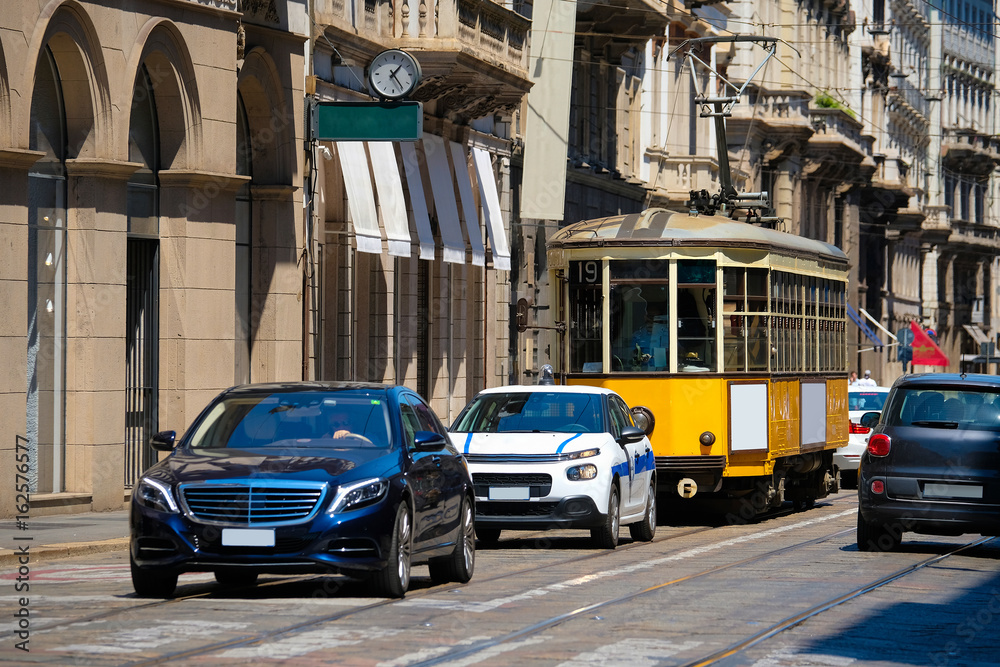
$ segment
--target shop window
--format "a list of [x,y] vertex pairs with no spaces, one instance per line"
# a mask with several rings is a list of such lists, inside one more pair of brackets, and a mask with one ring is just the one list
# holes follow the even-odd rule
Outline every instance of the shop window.
[[39,58],[31,100],[31,121],[29,125],[29,149],[44,153],[28,173],[28,268],[27,359],[26,434],[30,451],[28,475],[32,494],[64,491],[65,443],[65,369],[67,237],[66,232],[66,167],[67,147],[65,110],[59,73],[51,50],[47,47]]

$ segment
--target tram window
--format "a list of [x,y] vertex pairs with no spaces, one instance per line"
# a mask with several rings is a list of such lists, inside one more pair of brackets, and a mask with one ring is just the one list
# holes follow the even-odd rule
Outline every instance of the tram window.
[[768,312],[767,269],[755,269],[751,268],[746,270],[746,290],[748,306],[748,310],[752,312]]
[[768,340],[768,333],[766,324],[768,316],[759,314],[749,314],[748,319],[747,336],[747,371],[767,371],[770,353],[770,346]]
[[669,330],[669,263],[664,260],[646,260],[642,261],[614,261],[610,263],[611,292],[610,297],[611,358],[611,372],[668,371],[670,339]]
[[723,367],[725,371],[744,371],[746,358],[745,323],[745,270],[741,267],[723,267]]
[[570,262],[569,283],[569,327],[570,367],[572,372],[599,371],[603,368],[602,361],[603,348],[601,339],[602,325],[601,261]]
[[715,371],[717,367],[715,356],[715,339],[716,323],[714,314],[716,295],[715,262],[710,260],[679,260],[677,264],[678,283],[677,296],[677,355],[678,370],[682,372]]

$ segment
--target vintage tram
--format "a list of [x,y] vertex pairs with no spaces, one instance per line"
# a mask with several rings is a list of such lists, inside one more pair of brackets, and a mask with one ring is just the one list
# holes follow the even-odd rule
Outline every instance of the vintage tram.
[[649,209],[642,212],[579,222],[559,230],[548,240],[548,265],[560,321],[565,323],[559,370],[565,383],[603,386],[617,391],[631,406],[643,406],[651,412],[653,444],[659,492],[686,498],[709,496],[745,517],[779,506],[785,499],[805,507],[838,488],[832,453],[848,439],[846,323],[847,257],[836,246],[723,216]]

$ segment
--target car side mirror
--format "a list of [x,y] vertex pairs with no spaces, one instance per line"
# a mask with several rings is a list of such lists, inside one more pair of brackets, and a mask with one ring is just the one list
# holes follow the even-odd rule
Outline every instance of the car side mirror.
[[873,428],[878,425],[880,419],[881,413],[879,412],[868,412],[863,414],[860,420],[861,425],[868,428]]
[[655,426],[655,419],[651,410],[644,406],[636,406],[631,409],[632,418],[636,426],[642,430],[647,436],[651,435]]
[[174,449],[176,438],[176,431],[162,431],[157,433],[156,433],[150,437],[150,445],[154,450],[161,451],[170,451]]
[[435,432],[425,431],[418,431],[414,433],[413,449],[417,452],[426,452],[439,451],[447,446],[448,441],[444,435]]
[[645,433],[642,429],[632,426],[627,426],[622,428],[621,434],[617,441],[621,445],[639,442],[645,438]]

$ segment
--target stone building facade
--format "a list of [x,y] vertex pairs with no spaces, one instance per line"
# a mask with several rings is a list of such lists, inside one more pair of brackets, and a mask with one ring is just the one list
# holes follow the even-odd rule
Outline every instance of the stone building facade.
[[243,2],[232,0],[141,0],[125,5],[69,0],[18,5],[0,17],[0,348],[5,368],[0,385],[0,515],[15,514],[15,475],[23,473],[32,494],[32,514],[120,508],[131,482],[154,459],[146,443],[149,433],[162,429],[183,430],[212,396],[237,382],[302,378],[302,174],[304,49],[309,30],[304,2]]
[[511,125],[522,98],[531,86],[527,73],[529,21],[514,7],[487,0],[356,2],[315,1],[315,35],[310,61],[309,100],[318,105],[340,101],[370,102],[376,99],[365,81],[366,66],[384,49],[404,49],[418,60],[423,77],[410,99],[423,104],[423,137],[417,141],[344,141],[335,134],[313,137],[311,155],[315,197],[309,225],[317,271],[309,284],[312,316],[309,321],[311,374],[318,379],[393,382],[410,386],[427,398],[443,421],[449,424],[479,389],[505,383],[510,369],[507,348],[510,293]]
[[892,347],[872,361],[878,376],[884,383],[909,370],[935,370],[997,372],[996,361],[989,362],[981,354],[981,344],[995,343],[1000,319],[997,306],[1000,211],[996,198],[998,153],[996,107],[994,93],[998,54],[994,31],[992,3],[950,0],[937,7],[907,0],[878,0],[863,20],[862,63],[866,77],[862,92],[872,135],[876,137],[878,170],[869,193],[875,195],[862,224],[870,245],[862,304],[890,331],[902,330],[912,319],[935,331],[939,344],[951,362],[948,368],[905,367]]

